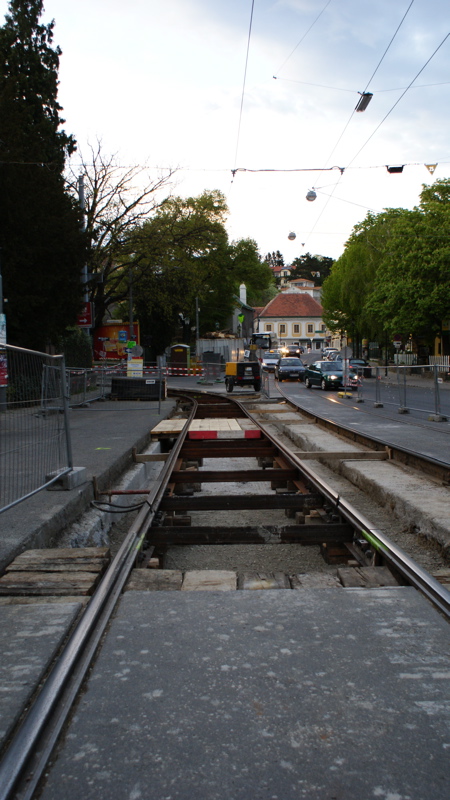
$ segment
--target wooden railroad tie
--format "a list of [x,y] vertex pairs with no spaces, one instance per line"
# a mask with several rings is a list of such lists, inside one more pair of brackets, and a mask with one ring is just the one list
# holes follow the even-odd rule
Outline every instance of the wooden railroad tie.
[[106,547],[98,548],[71,548],[28,550],[19,555],[6,569],[5,573],[0,579],[0,596],[26,596],[31,597],[91,595],[100,578],[110,562],[110,550]]

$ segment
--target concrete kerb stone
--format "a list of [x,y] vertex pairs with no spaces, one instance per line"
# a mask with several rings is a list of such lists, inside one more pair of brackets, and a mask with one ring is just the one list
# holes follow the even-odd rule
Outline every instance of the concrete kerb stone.
[[[323,453],[343,450],[343,440],[314,426],[284,424],[277,421],[277,427],[296,444],[306,451],[317,451],[317,459],[333,471],[342,476],[380,505],[391,510],[395,517],[414,532],[422,535],[438,544],[446,551],[450,551],[450,521],[448,515],[450,495],[448,488],[439,485],[428,478],[419,477],[401,465],[396,464],[395,486],[393,483],[393,465],[382,461],[361,462],[327,459]],[[352,452],[363,449],[345,441],[345,449]]]
[[[111,512],[96,508],[87,511],[75,522],[66,529],[63,537],[69,547],[90,547],[109,546],[108,534],[113,523],[121,519],[130,512],[126,510],[122,512]],[[119,491],[136,490],[148,487],[157,477],[163,466],[163,461],[153,462],[137,463],[127,470],[115,484],[113,488]],[[142,499],[144,495],[113,495],[110,502],[126,506],[132,506],[138,504]],[[148,448],[142,451],[146,454],[153,454],[162,452],[160,442],[152,442]],[[109,503],[109,496],[102,496],[99,501],[103,499],[105,503]]]

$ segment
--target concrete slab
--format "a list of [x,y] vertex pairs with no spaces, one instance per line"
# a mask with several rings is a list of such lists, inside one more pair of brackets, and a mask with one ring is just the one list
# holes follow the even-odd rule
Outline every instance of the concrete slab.
[[185,573],[182,586],[182,591],[234,591],[237,587],[237,577],[235,571],[223,570],[192,570]]
[[299,589],[295,591],[241,592],[128,592],[123,598],[85,692],[41,794],[43,800],[60,800],[62,785],[66,800],[92,799],[177,800],[338,800],[447,800],[450,708],[449,626],[412,588],[384,589]]
[[34,689],[47,669],[83,604],[77,603],[56,604],[10,605],[2,608],[2,622],[0,629],[0,744],[6,739],[17,722],[24,708],[29,701]]

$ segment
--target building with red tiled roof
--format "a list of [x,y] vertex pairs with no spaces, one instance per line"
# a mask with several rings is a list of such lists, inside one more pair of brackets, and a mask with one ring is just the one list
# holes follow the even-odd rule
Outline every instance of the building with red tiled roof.
[[271,333],[278,345],[299,343],[304,346],[319,350],[325,345],[326,327],[322,320],[322,305],[310,295],[295,288],[290,288],[280,293],[267,304],[257,317],[255,332]]
[[291,271],[290,267],[288,267],[284,265],[270,265],[273,273],[276,279],[278,279],[280,287],[286,286],[288,283],[290,277]]

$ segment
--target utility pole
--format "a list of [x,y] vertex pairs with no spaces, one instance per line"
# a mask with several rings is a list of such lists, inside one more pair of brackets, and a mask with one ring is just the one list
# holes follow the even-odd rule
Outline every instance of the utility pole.
[[133,278],[132,267],[129,267],[129,339],[131,342],[134,338],[134,330],[133,307]]
[[[84,178],[83,174],[79,176],[78,183],[78,187],[79,203],[82,214],[82,231],[84,232],[86,229],[85,204],[85,197]],[[87,283],[88,279],[88,268],[86,262],[82,269],[82,277],[81,279],[84,286],[84,302],[87,303],[88,301]]]
[[196,323],[196,354],[197,360],[199,357],[199,306],[198,297],[197,295],[195,301]]

